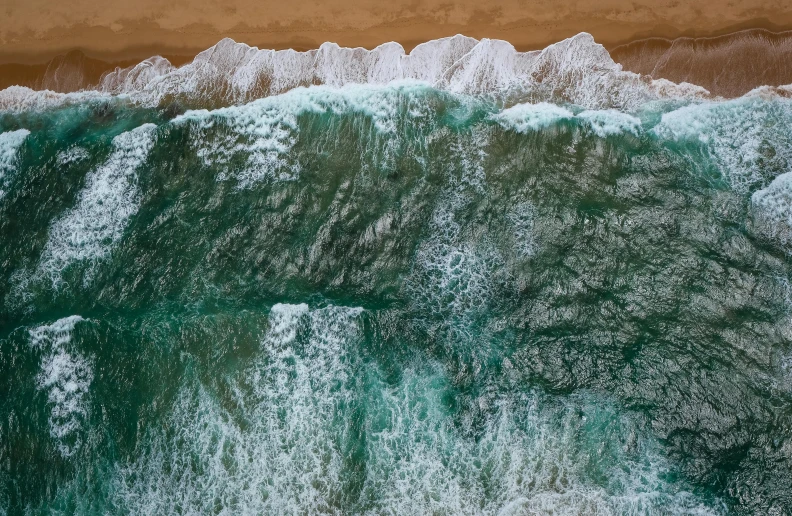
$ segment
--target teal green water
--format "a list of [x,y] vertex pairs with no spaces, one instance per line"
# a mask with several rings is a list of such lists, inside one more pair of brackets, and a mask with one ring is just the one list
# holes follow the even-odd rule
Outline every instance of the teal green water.
[[115,98],[44,111],[0,114],[0,514],[792,514],[792,343],[790,279],[792,106],[789,100],[752,98],[696,105],[653,104],[633,115],[540,104],[504,108],[491,102],[411,85],[336,89],[313,87],[214,112],[139,108]]

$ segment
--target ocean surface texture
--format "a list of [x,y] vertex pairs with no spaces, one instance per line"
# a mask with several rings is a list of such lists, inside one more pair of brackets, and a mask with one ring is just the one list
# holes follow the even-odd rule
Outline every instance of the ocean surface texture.
[[767,87],[727,100],[699,88],[624,72],[590,36],[583,34],[537,52],[517,53],[507,42],[456,37],[422,44],[407,56],[395,42],[370,51],[326,45],[313,52],[263,51],[225,40],[179,69],[159,57],[107,75],[96,90],[64,94],[13,87],[0,91],[0,514],[211,514],[792,515],[792,87]]

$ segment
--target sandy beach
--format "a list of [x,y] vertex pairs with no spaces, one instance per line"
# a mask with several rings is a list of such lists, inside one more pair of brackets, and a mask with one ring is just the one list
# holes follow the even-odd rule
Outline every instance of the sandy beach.
[[[791,33],[781,32],[792,27],[792,6],[778,0],[739,0],[731,2],[660,0],[553,1],[547,0],[511,0],[488,4],[467,0],[448,2],[444,0],[377,2],[370,0],[311,2],[290,2],[239,0],[205,0],[163,3],[152,0],[129,2],[118,0],[53,3],[45,0],[6,0],[0,23],[0,87],[17,84],[68,92],[94,83],[103,72],[159,54],[178,66],[224,37],[262,48],[309,50],[328,40],[343,46],[372,48],[389,40],[401,43],[407,51],[422,42],[459,33],[476,38],[506,39],[519,50],[539,49],[585,30],[614,52],[614,58],[633,70],[675,80],[694,81],[724,94],[738,94],[761,77],[760,84],[792,82],[787,79]],[[734,79],[721,75],[724,58],[738,69]],[[58,69],[80,69],[79,74],[55,74]]]

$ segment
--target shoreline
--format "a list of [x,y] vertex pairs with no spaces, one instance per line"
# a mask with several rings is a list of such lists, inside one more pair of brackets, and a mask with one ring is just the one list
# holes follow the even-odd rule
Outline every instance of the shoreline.
[[330,30],[297,26],[292,27],[253,28],[242,26],[220,32],[208,25],[194,25],[172,30],[162,28],[152,21],[128,23],[123,30],[115,31],[109,27],[80,24],[68,27],[58,27],[39,35],[29,34],[6,40],[0,37],[0,64],[35,65],[47,64],[53,58],[77,51],[92,59],[113,63],[140,61],[156,55],[167,57],[177,66],[187,62],[225,37],[260,49],[309,51],[329,41],[343,47],[372,49],[387,42],[398,42],[408,53],[416,46],[424,42],[460,34],[477,39],[489,38],[509,41],[519,52],[539,50],[582,32],[591,33],[595,40],[609,50],[649,40],[671,41],[685,39],[709,40],[753,30],[777,33],[792,32],[792,8],[790,13],[781,17],[782,23],[772,23],[766,18],[755,18],[747,21],[712,27],[689,26],[681,27],[663,23],[654,25],[593,19],[586,23],[566,21],[551,23],[523,20],[496,26],[480,23],[436,25],[428,21],[401,20],[363,30]]
[[[652,35],[613,45],[594,38],[608,50],[612,58],[626,70],[679,83],[686,82],[704,87],[714,94],[726,97],[737,97],[758,86],[778,86],[792,83],[792,30],[774,31],[764,28],[752,27],[708,36],[686,36],[668,37]],[[14,60],[0,50],[0,90],[13,85],[63,92],[91,89],[105,73],[134,65],[152,56],[163,56],[177,67],[191,62],[196,55],[218,43],[214,42],[194,52],[181,51],[173,48],[161,48],[161,53],[156,46],[131,47],[119,52],[104,54],[80,48],[45,59],[34,58]],[[244,38],[232,40],[262,49],[281,50],[288,47],[302,52],[318,48],[322,43],[261,46],[252,44]],[[507,38],[490,38],[507,40],[518,51],[539,50],[564,38],[536,48],[516,45]],[[408,42],[396,39],[408,54],[415,46],[428,40]],[[374,45],[338,45],[352,47],[373,48],[385,42]],[[466,33],[463,35],[483,39]]]
[[57,3],[50,0],[7,0],[0,10],[0,64],[42,64],[59,55],[78,49],[90,58],[111,62],[145,59],[154,55],[190,58],[226,37],[262,49],[306,51],[317,48],[324,42],[333,42],[343,47],[371,49],[386,42],[399,42],[407,53],[419,43],[459,34],[477,39],[488,38],[508,41],[519,51],[537,50],[585,31],[608,49],[648,38],[715,37],[745,29],[792,30],[792,8],[774,0],[593,0],[501,0],[489,4],[474,0],[390,0],[296,0],[288,3],[277,0],[194,0],[164,3],[157,0],[75,0]]

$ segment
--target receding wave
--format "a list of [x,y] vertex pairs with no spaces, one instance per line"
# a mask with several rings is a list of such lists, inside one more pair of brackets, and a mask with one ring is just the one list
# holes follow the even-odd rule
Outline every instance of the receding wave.
[[650,38],[635,41],[610,49],[612,57],[627,69],[640,74],[663,78],[676,82],[690,82],[704,87],[715,94],[727,97],[736,97],[763,85],[777,85],[792,84],[792,68],[789,64],[792,53],[792,31],[774,32],[762,29],[747,29],[715,37],[704,37],[698,38],[682,37],[674,39]]

